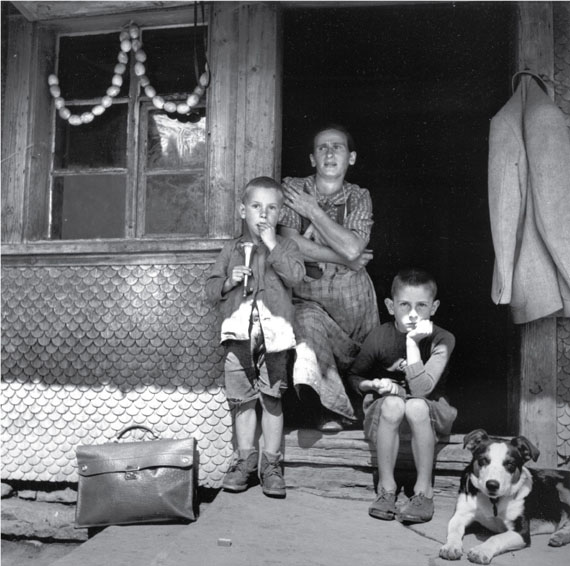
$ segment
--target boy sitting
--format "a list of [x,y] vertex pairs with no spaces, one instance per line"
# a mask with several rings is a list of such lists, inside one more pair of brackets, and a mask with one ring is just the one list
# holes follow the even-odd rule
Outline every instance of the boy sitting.
[[284,199],[282,186],[270,177],[257,177],[246,185],[240,206],[240,217],[245,220],[244,235],[227,243],[220,253],[206,283],[206,295],[212,303],[218,305],[222,315],[221,340],[225,347],[225,385],[228,402],[234,411],[234,435],[237,446],[237,457],[224,478],[223,487],[226,491],[240,492],[259,482],[258,473],[259,454],[254,445],[257,422],[256,406],[259,400],[262,409],[261,424],[264,442],[260,473],[263,493],[272,497],[285,497],[286,493],[282,472],[280,450],[283,430],[282,391],[287,388],[288,374],[292,369],[295,340],[293,329],[294,312],[291,297],[291,288],[302,280],[305,274],[304,262],[296,242],[276,235],[276,226]]
[[[443,392],[444,374],[455,344],[454,336],[449,332],[434,325],[430,320],[439,306],[436,281],[426,272],[418,269],[400,271],[393,280],[390,298],[385,299],[386,307],[395,320],[381,325],[369,334],[351,369],[350,378],[354,388],[366,394],[363,404],[365,436],[376,445],[379,480],[376,500],[368,510],[372,517],[385,520],[397,519],[404,522],[428,522],[434,513],[432,479],[434,455],[438,435],[449,435],[457,410],[448,404]],[[394,472],[400,441],[400,424],[406,420],[411,431],[411,444],[417,475],[412,497],[400,508],[396,508],[397,488]]]

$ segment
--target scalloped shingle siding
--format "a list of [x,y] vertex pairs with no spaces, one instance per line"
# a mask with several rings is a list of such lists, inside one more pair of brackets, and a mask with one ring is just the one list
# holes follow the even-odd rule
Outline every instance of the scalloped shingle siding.
[[231,419],[221,382],[222,369],[217,317],[203,300],[203,281],[210,264],[191,265],[35,267],[3,267],[2,272],[2,478],[41,481],[76,481],[75,450],[76,445],[109,441],[123,428],[132,423],[148,425],[167,439],[191,435],[196,438],[200,457],[200,485],[218,487],[231,456]]

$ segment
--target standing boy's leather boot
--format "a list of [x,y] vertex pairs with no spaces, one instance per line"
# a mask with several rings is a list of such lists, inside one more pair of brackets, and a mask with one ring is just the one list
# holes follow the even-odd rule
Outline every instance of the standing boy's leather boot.
[[286,491],[285,482],[283,476],[281,457],[280,453],[273,454],[265,451],[262,453],[260,474],[261,478],[262,490],[264,494],[270,497],[283,498],[286,496]]
[[224,490],[234,492],[242,492],[250,487],[259,484],[258,469],[259,452],[255,449],[251,449],[243,450],[239,449],[237,457],[230,467],[224,478],[222,486]]

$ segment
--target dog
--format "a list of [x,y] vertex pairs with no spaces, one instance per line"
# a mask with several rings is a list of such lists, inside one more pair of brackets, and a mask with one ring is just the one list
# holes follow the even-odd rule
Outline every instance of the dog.
[[524,464],[530,460],[537,461],[540,452],[525,436],[518,436],[508,441],[491,438],[482,428],[473,431],[464,437],[464,447],[472,452],[472,460],[463,473],[454,514],[449,522],[446,542],[439,552],[440,557],[449,560],[458,560],[463,554],[462,541],[466,528],[475,521],[495,534],[469,551],[467,557],[469,561],[479,564],[489,564],[496,555],[530,546],[530,534],[552,533],[548,545],[556,547],[570,543],[570,472],[562,470],[538,470],[527,468]]

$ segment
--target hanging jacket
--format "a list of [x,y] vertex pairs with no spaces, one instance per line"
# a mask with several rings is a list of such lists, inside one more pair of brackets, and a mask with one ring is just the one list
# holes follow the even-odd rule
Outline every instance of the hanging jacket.
[[510,304],[514,323],[519,324],[550,316],[570,316],[570,135],[562,113],[536,81],[539,77],[523,78],[509,101],[491,120],[489,144],[488,183],[491,226],[495,257],[491,297],[496,304]]

